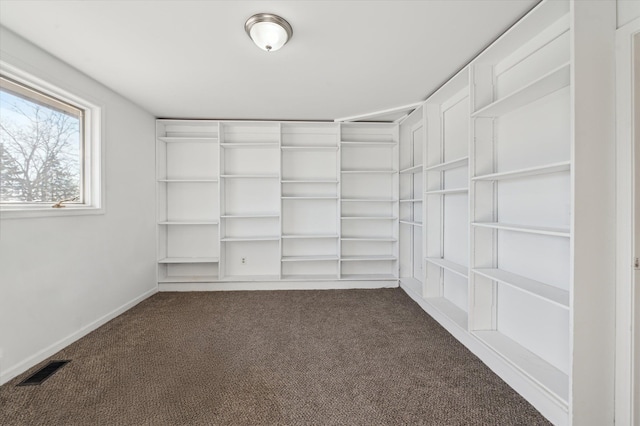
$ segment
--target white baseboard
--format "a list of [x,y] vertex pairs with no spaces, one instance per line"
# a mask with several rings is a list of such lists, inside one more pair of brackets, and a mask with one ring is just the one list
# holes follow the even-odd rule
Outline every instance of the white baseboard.
[[131,308],[156,293],[159,290],[155,287],[94,321],[33,355],[4,371],[0,368],[0,385],[5,383],[26,371],[30,368],[46,359],[57,352],[103,325]]
[[346,281],[330,280],[328,281],[248,281],[226,282],[198,283],[160,283],[158,286],[160,292],[199,291],[245,291],[268,290],[317,290],[340,289],[366,289],[389,288],[397,288],[399,285],[397,280],[363,281]]
[[504,381],[539,411],[545,417],[555,425],[569,425],[568,407],[530,378],[524,374],[512,364],[446,316],[409,287],[401,283],[400,287],[427,313],[433,318],[461,343],[466,347]]

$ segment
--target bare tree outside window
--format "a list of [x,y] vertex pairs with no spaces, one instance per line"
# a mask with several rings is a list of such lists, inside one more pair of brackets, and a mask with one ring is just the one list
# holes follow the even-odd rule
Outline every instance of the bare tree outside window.
[[22,93],[7,87],[5,79],[0,94],[0,203],[48,203],[78,197],[78,202],[82,202],[82,111],[35,92],[33,97],[29,96],[29,89],[21,88]]

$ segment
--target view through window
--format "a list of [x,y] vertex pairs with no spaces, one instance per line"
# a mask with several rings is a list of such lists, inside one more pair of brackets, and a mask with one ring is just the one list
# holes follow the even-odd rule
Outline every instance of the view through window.
[[83,125],[84,111],[74,106],[4,77],[0,77],[0,203],[5,205],[55,203],[65,199],[69,203],[83,203]]

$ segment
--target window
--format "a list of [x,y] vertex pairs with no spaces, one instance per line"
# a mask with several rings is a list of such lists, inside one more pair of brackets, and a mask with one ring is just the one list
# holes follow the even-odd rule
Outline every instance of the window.
[[58,90],[47,90],[44,86],[3,74],[0,78],[0,209],[6,218],[6,212],[31,212],[40,211],[47,215],[64,214],[100,208],[99,161],[99,126],[97,120],[100,110],[85,102]]

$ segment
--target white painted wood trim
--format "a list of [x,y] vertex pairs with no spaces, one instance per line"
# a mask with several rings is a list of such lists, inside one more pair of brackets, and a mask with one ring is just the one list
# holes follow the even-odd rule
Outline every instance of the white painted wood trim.
[[159,292],[204,291],[237,291],[280,290],[318,290],[341,289],[364,289],[395,288],[399,287],[398,280],[394,279],[375,281],[337,280],[300,281],[247,281],[225,282],[195,283],[159,283]]
[[158,292],[158,288],[154,287],[141,295],[79,329],[75,332],[47,347],[19,363],[4,371],[0,364],[0,385],[5,383],[46,359],[76,341],[125,312],[144,300]]
[[363,114],[340,118],[333,120],[336,122],[348,122],[364,120],[369,120],[373,118],[399,112],[407,111],[418,108],[425,103],[423,101],[396,107],[391,108],[383,110],[376,111],[369,113]]
[[616,379],[615,416],[616,424],[631,425],[640,420],[640,408],[634,405],[634,384],[632,379],[634,372],[634,343],[633,302],[634,298],[632,261],[634,254],[634,164],[635,152],[633,140],[633,69],[632,60],[633,36],[640,31],[640,18],[637,18],[616,31],[616,104],[617,113],[616,134],[617,205],[616,222],[617,257],[616,262],[617,277],[616,324]]

